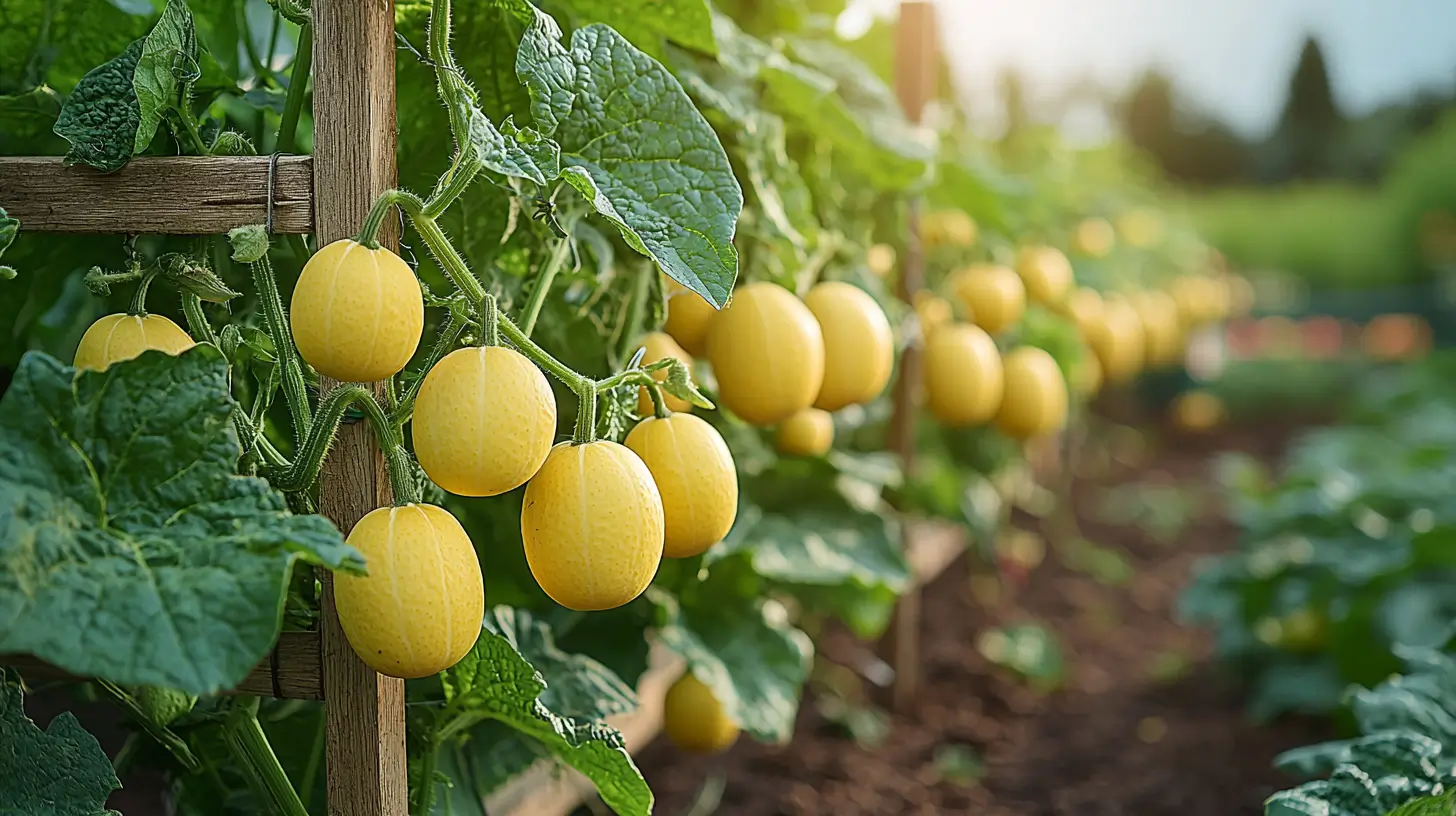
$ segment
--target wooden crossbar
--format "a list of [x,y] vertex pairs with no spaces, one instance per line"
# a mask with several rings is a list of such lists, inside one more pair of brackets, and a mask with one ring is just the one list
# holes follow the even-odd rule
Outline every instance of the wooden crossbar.
[[[270,157],[187,157],[136,157],[116,173],[104,174],[84,166],[66,166],[60,157],[0,158],[0,207],[22,222],[22,230],[39,232],[202,235],[221,234],[240,226],[267,222]],[[313,195],[313,158],[306,156],[278,156],[273,173],[273,232],[303,234],[314,232]]]

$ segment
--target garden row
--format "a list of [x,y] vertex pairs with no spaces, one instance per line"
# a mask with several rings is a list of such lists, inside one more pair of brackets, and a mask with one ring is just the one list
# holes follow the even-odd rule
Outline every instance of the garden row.
[[[942,515],[991,542],[1026,471],[1026,442],[1054,437],[1100,388],[1125,386],[1145,370],[1178,367],[1189,335],[1240,309],[1238,280],[1219,271],[1197,237],[1150,212],[1156,193],[1118,181],[1122,160],[1037,142],[995,170],[951,107],[916,125],[877,72],[888,30],[837,43],[822,16],[682,4],[676,16],[590,3],[398,3],[399,188],[381,194],[348,237],[321,243],[273,235],[275,164],[268,169],[267,222],[212,236],[62,237],[2,216],[10,379],[0,404],[0,654],[46,662],[121,706],[136,728],[114,766],[69,718],[42,732],[25,720],[16,679],[6,675],[2,719],[26,770],[0,782],[0,802],[26,812],[43,799],[61,812],[96,813],[133,766],[160,767],[179,813],[322,811],[327,791],[323,704],[227,693],[267,662],[278,698],[280,634],[328,629],[333,613],[360,661],[405,685],[410,810],[477,813],[501,786],[546,759],[581,771],[617,813],[650,813],[653,797],[611,719],[635,709],[653,643],[686,668],[666,696],[665,731],[684,750],[719,751],[738,736],[787,741],[821,622],[838,617],[864,638],[879,635],[913,577],[901,545],[905,519]],[[3,153],[55,154],[102,171],[123,171],[138,154],[244,156],[309,146],[309,53],[350,5],[168,3],[109,4],[55,18],[37,1],[7,33],[27,59],[3,64]],[[332,484],[382,469],[381,507],[344,522]],[[923,200],[924,247],[905,229]],[[922,466],[906,472],[887,450],[912,451]],[[886,385],[924,363],[894,401]],[[374,788],[402,796],[405,780],[373,780]]]

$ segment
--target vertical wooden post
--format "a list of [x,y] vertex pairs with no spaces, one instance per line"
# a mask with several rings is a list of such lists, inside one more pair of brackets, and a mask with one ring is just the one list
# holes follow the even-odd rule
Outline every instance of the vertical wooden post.
[[[933,8],[929,0],[901,0],[897,32],[895,84],[898,98],[907,117],[913,122],[920,122],[925,105],[935,96],[934,84],[937,61]],[[903,713],[912,707],[919,681],[920,588],[917,582],[899,599],[883,650],[895,671],[891,695],[893,709]],[[920,337],[915,337],[903,351],[896,385],[890,437],[891,448],[899,455],[904,478],[912,477],[915,461],[917,407],[915,401],[921,384]],[[909,205],[905,256],[900,267],[900,298],[913,305],[915,295],[923,286],[923,259],[919,233],[920,200],[912,200]],[[902,550],[908,552],[911,546],[911,525],[905,523],[902,527]]]
[[[394,0],[314,0],[312,7],[316,29],[314,59],[315,221],[319,246],[356,234],[376,197],[396,184]],[[328,813],[332,816],[406,816],[408,800],[403,681],[379,675],[362,662],[350,648],[334,611],[331,576],[323,575],[322,668],[326,713],[326,758]],[[367,512],[391,501],[383,461],[368,423],[360,422],[344,427],[327,461],[321,483],[320,510],[346,532]],[[392,223],[379,236],[386,246],[397,246],[398,230]],[[338,384],[326,379],[325,390]]]

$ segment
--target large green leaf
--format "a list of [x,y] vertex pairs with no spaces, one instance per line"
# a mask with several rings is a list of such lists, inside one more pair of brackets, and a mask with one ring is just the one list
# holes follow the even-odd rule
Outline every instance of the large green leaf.
[[660,64],[609,27],[597,24],[576,30],[570,45],[576,68],[575,103],[554,134],[562,149],[563,177],[586,197],[596,211],[616,225],[629,245],[652,258],[665,273],[719,307],[725,305],[736,278],[738,261],[732,238],[744,198],[716,134],[695,107],[676,79]]
[[664,39],[706,54],[715,54],[717,50],[711,9],[705,0],[566,0],[581,24],[605,23],[621,33],[637,47],[659,59],[662,55]]
[[0,93],[22,93],[41,85],[48,85],[63,94],[69,93],[85,73],[124,50],[128,43],[144,33],[155,12],[150,2],[144,3],[145,8],[118,8],[117,4],[92,0],[57,0],[53,2],[8,2],[4,4],[4,24],[0,26]]
[[[526,613],[498,606],[487,617],[484,630],[474,649],[443,676],[448,701],[469,722],[499,721],[544,747],[549,753],[582,773],[595,784],[604,802],[620,815],[651,813],[653,795],[632,760],[619,732],[599,720],[601,716],[631,709],[635,699],[630,689],[596,661],[581,655],[569,655],[555,647],[547,627],[533,621]],[[462,751],[467,755],[476,746],[489,751],[498,741],[471,739]]]
[[19,816],[116,816],[116,812],[104,808],[110,792],[121,786],[110,762],[95,738],[81,726],[70,712],[60,713],[44,732],[25,716],[21,686],[0,673],[0,762],[5,771],[0,777],[0,814]]
[[240,448],[229,416],[234,409],[226,362],[213,346],[198,346],[175,358],[155,351],[102,372],[79,372],[42,353],[27,353],[0,405],[0,652],[30,653],[76,674],[102,677],[125,685],[155,685],[203,695],[236,685],[270,649],[279,631],[289,572],[297,560],[360,572],[363,559],[324,517],[290,515],[282,496],[261,479],[236,475]]
[[169,0],[160,18],[147,35],[135,41],[120,55],[87,73],[64,103],[54,131],[72,144],[65,161],[86,164],[108,172],[121,168],[130,158],[146,149],[163,117],[179,103],[182,88],[199,78],[197,45],[191,14],[183,0]]
[[686,660],[689,671],[710,688],[733,722],[759,740],[783,743],[792,735],[802,687],[811,662],[813,646],[808,636],[788,623],[786,611],[779,603],[727,592],[712,585],[735,583],[730,564],[728,569],[715,568],[707,583],[694,592],[691,605],[676,606],[668,599],[663,602],[669,611],[669,623],[658,631],[663,643]]

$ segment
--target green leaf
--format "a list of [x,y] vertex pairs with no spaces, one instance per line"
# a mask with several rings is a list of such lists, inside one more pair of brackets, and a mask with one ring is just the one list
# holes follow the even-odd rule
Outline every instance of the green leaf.
[[1428,796],[1413,800],[1390,812],[1389,816],[1456,816],[1456,790],[1449,790],[1443,794],[1435,796]]
[[142,40],[143,46],[136,65],[132,81],[139,109],[139,118],[133,151],[134,156],[146,149],[166,112],[176,108],[180,91],[184,85],[190,86],[200,75],[196,37],[191,13],[184,0],[169,0],[150,33]]
[[703,0],[567,0],[577,17],[578,26],[593,23],[605,23],[620,33],[640,49],[658,59],[663,55],[662,40],[666,39],[688,48],[710,55],[716,55],[718,50],[713,30],[713,16],[708,3]]
[[8,216],[4,208],[0,206],[0,257],[9,248],[14,241],[19,231],[21,223],[18,219]]
[[54,127],[55,132],[72,144],[64,159],[70,164],[85,164],[107,172],[119,170],[132,156],[140,122],[140,110],[132,80],[143,46],[143,40],[136,40],[119,56],[97,67],[83,77],[65,103]]
[[111,791],[122,787],[110,763],[95,737],[82,728],[72,713],[64,712],[56,716],[44,732],[24,714],[22,688],[0,672],[0,744],[3,748],[5,773],[0,776],[0,813],[30,816],[114,816],[116,812],[104,808]]
[[[631,700],[631,693],[620,680],[588,657],[567,655],[555,647],[545,626],[533,623],[527,614],[498,606],[487,617],[484,630],[472,651],[443,676],[450,702],[476,721],[495,720],[538,742],[552,754],[590,779],[608,806],[623,816],[651,813],[653,795],[632,760],[619,732],[596,719],[564,715],[547,706],[549,701],[569,709],[619,711]],[[522,649],[532,652],[554,676],[550,681],[529,662]],[[548,695],[548,681],[563,688]]]
[[29,653],[78,675],[102,677],[123,685],[155,685],[203,695],[235,686],[272,647],[279,630],[290,570],[296,560],[360,572],[363,560],[324,517],[290,515],[283,497],[260,479],[236,475],[240,449],[232,423],[228,368],[217,348],[203,344],[175,358],[155,351],[100,372],[79,372],[39,352],[25,355],[0,408],[0,652]]
[[175,109],[185,87],[198,79],[197,47],[191,14],[182,0],[170,0],[152,31],[132,43],[123,53],[86,74],[65,102],[53,130],[72,144],[65,161],[86,164],[108,173],[121,168],[134,155],[146,150],[166,112]]
[[577,69],[570,54],[561,43],[562,32],[552,17],[521,0],[520,5],[530,10],[529,23],[519,41],[516,65],[516,75],[527,90],[531,101],[531,113],[536,129],[546,136],[552,135],[562,119],[570,113],[576,98]]
[[[712,590],[700,588],[692,597],[692,604],[677,608],[668,599],[669,623],[658,631],[663,644],[687,660],[688,670],[711,689],[729,717],[745,731],[761,741],[786,743],[792,734],[802,688],[812,659],[813,645],[806,634],[789,624],[785,610],[777,602],[742,596],[723,598]],[[709,579],[709,584],[720,581],[716,569]]]
[[910,580],[909,569],[900,551],[898,525],[890,516],[858,511],[842,502],[836,503],[807,507],[797,512],[764,513],[756,522],[734,531],[730,538],[709,552],[710,563],[741,553],[746,554],[757,574],[772,581],[788,585],[884,587],[896,595],[905,590]]
[[719,139],[670,72],[606,25],[595,24],[574,32],[570,51],[577,68],[575,105],[555,133],[562,149],[563,177],[586,197],[595,210],[617,226],[629,245],[652,258],[665,273],[719,307],[725,305],[736,278],[738,261],[732,238],[744,199]]
[[556,646],[551,629],[543,623],[536,621],[529,612],[499,605],[493,609],[486,624],[488,628],[504,637],[548,682],[540,697],[541,703],[554,712],[569,718],[598,720],[635,710],[639,706],[635,692],[613,673],[595,659],[582,654],[569,654]]
[[53,146],[57,140],[52,128],[62,108],[60,96],[50,87],[42,85],[24,93],[0,97],[0,155],[43,155],[53,152]]

